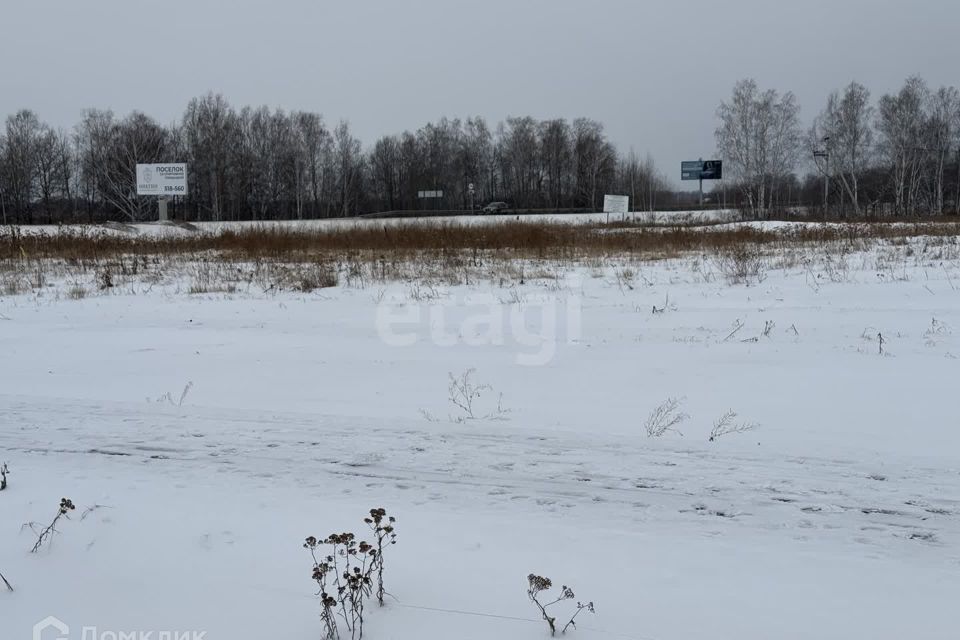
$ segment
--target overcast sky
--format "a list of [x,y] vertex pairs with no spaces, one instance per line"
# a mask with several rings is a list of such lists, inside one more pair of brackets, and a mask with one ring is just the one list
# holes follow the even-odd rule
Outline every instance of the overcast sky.
[[84,107],[110,108],[121,115],[138,108],[166,124],[180,117],[189,98],[214,90],[238,107],[248,103],[321,112],[330,123],[347,118],[367,146],[379,135],[417,128],[440,117],[484,116],[491,124],[512,114],[541,118],[587,116],[603,122],[611,139],[623,151],[649,152],[672,179],[678,179],[680,161],[712,155],[715,108],[739,78],[753,77],[763,86],[797,93],[806,123],[818,112],[828,92],[857,79],[878,95],[897,90],[907,75],[920,74],[933,86],[960,83],[960,3],[955,0],[655,0],[151,0],[88,0],[84,2],[9,0],[0,9],[0,115],[27,107],[55,126],[73,126]]

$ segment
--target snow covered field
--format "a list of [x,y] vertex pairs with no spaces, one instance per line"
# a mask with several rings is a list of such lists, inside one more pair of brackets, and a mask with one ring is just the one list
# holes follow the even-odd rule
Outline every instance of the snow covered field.
[[[190,295],[177,279],[69,299],[66,280],[40,291],[0,298],[0,463],[10,463],[9,488],[0,494],[0,571],[17,591],[0,594],[0,639],[27,640],[36,622],[53,615],[70,626],[72,640],[87,626],[106,632],[205,631],[207,640],[322,638],[320,611],[303,538],[360,528],[367,510],[382,506],[397,517],[398,542],[387,561],[388,607],[371,612],[365,638],[380,639],[524,639],[550,636],[526,595],[526,575],[543,574],[596,604],[596,615],[582,614],[571,637],[645,639],[956,638],[960,630],[955,608],[960,589],[960,440],[956,397],[960,347],[960,264],[924,253],[919,239],[902,248],[780,264],[774,256],[764,278],[731,285],[709,257],[636,264],[567,265],[558,277],[456,286],[340,286],[307,293],[249,291]],[[35,538],[24,522],[49,523],[64,496],[78,505],[49,547],[30,555]],[[670,397],[690,417],[659,439],[646,434],[647,416]],[[469,415],[450,401],[449,380],[471,370],[474,384],[489,384]],[[708,441],[714,424],[729,409],[754,429]]]

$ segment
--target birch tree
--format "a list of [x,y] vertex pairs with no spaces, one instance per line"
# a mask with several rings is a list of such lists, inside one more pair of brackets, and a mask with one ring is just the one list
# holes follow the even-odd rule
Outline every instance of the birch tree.
[[475,117],[466,119],[464,126],[464,133],[462,142],[466,167],[476,187],[476,196],[479,202],[484,200],[489,201],[495,199],[499,186],[497,171],[494,160],[495,156],[493,140],[493,136],[487,123],[483,118]]
[[944,213],[946,182],[946,171],[951,154],[960,143],[960,93],[955,87],[941,87],[938,91],[930,96],[927,109],[926,128],[926,144],[931,166],[931,185],[933,208],[936,213]]
[[[816,119],[809,135],[809,153],[824,147],[829,154],[829,165],[833,175],[837,176],[843,189],[852,205],[855,214],[859,216],[861,212],[859,182],[863,173],[869,169],[873,161],[874,139],[873,122],[876,115],[871,103],[869,90],[854,81],[841,92],[834,92],[829,96],[826,107]],[[821,173],[826,173],[826,163],[817,166]]]
[[358,213],[361,197],[364,162],[361,150],[361,142],[351,134],[349,124],[345,121],[341,121],[334,131],[334,155],[336,166],[336,181],[338,196],[338,216],[347,217]]
[[919,77],[910,77],[897,95],[883,95],[879,102],[877,129],[880,137],[879,149],[892,170],[894,205],[896,213],[900,215],[913,215],[919,212],[918,206],[925,150],[922,145],[926,122],[924,108],[929,99],[929,90],[925,82]]
[[727,171],[740,182],[752,214],[757,217],[765,214],[774,198],[776,185],[793,171],[799,157],[801,135],[799,120],[799,106],[793,93],[788,92],[782,96],[775,90],[761,91],[753,79],[737,82],[730,101],[721,103],[717,111],[720,124],[715,133],[717,146],[727,165]]

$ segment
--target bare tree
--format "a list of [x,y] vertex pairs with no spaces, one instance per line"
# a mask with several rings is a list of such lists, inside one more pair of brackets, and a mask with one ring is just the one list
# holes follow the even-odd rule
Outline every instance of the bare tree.
[[42,132],[41,124],[35,114],[28,110],[22,110],[7,118],[4,154],[2,159],[5,188],[5,207],[11,207],[18,222],[33,223],[33,214],[32,205],[37,178],[37,158]]
[[401,153],[399,141],[393,136],[384,136],[377,141],[370,153],[369,162],[373,188],[377,199],[389,210],[398,209],[401,178]]
[[53,211],[53,200],[63,196],[61,190],[66,182],[62,174],[64,167],[61,156],[62,150],[58,134],[47,125],[41,125],[38,137],[37,137],[34,157],[36,164],[37,192],[43,204],[44,213],[47,217],[48,221],[52,221]]
[[495,156],[492,134],[484,118],[477,117],[467,119],[464,124],[464,134],[462,140],[465,171],[470,175],[476,186],[476,195],[481,200],[492,200],[496,198],[499,187],[498,175],[494,160]]
[[645,208],[651,211],[654,209],[656,196],[659,192],[670,190],[668,182],[658,171],[653,157],[649,154],[641,161],[636,153],[632,150],[624,157],[619,159],[616,184],[614,189],[617,193],[629,195],[631,200],[631,206],[636,209]]
[[538,125],[532,117],[509,117],[498,129],[498,143],[502,177],[505,186],[514,199],[513,206],[531,208],[537,206],[543,179],[541,171],[538,134]]
[[148,214],[150,203],[136,194],[136,164],[141,163],[162,162],[165,158],[165,147],[167,140],[167,131],[151,118],[140,112],[133,112],[123,120],[116,123],[110,132],[110,148],[107,162],[98,168],[104,197],[132,220],[143,220]]
[[77,126],[76,135],[83,179],[88,185],[90,196],[101,198],[132,221],[146,218],[149,205],[148,200],[138,197],[136,191],[136,164],[142,163],[160,162],[166,160],[165,151],[168,139],[168,131],[143,113],[134,112],[122,120],[116,120],[110,111],[91,110],[84,113],[83,121]]
[[209,211],[212,219],[218,221],[224,218],[228,190],[233,187],[231,173],[233,155],[231,148],[240,146],[238,116],[222,95],[210,93],[203,97],[191,100],[182,119],[183,139],[185,146],[183,160],[188,162],[191,175],[191,200],[202,210]]
[[113,112],[90,109],[83,112],[81,121],[74,127],[74,150],[78,171],[78,193],[86,201],[88,214],[92,217],[92,208],[104,199],[101,193],[101,182],[99,178],[99,168],[108,161],[111,132],[114,122]]
[[926,135],[926,149],[930,158],[932,180],[931,185],[933,208],[936,213],[944,213],[946,169],[949,157],[960,137],[960,91],[953,87],[942,87],[930,96],[928,105],[925,131]]
[[924,108],[929,99],[929,90],[925,82],[920,77],[910,77],[897,95],[884,95],[879,102],[877,128],[880,135],[880,151],[893,170],[894,207],[899,215],[915,215],[918,211],[919,195],[922,173],[922,161],[926,152],[922,146],[925,126]]
[[549,207],[561,208],[572,187],[573,150],[570,125],[562,119],[555,119],[541,123],[539,129],[539,141],[540,157],[546,184],[545,202]]
[[611,143],[607,140],[600,123],[584,118],[579,118],[573,121],[574,153],[574,160],[576,171],[576,181],[578,194],[587,207],[595,210],[599,208],[599,199],[603,193],[605,185],[614,178],[616,167],[616,151]]
[[721,103],[717,111],[720,124],[715,133],[718,149],[726,161],[728,172],[740,181],[751,212],[756,218],[767,212],[774,197],[776,187],[780,180],[792,173],[799,156],[800,144],[799,106],[795,96],[789,92],[781,96],[774,90],[761,91],[753,79],[737,82],[730,101]]
[[309,217],[318,217],[320,213],[320,206],[323,195],[328,189],[330,158],[332,151],[332,138],[325,126],[321,115],[307,112],[297,112],[292,115],[297,147],[296,172],[297,216],[302,219],[305,205],[309,205],[308,210]]
[[[861,215],[859,180],[861,175],[871,166],[874,144],[873,130],[874,110],[870,102],[870,91],[854,81],[844,89],[843,93],[835,92],[829,96],[826,107],[816,119],[809,135],[809,149],[811,153],[825,145],[829,155],[829,165],[838,177],[856,215]],[[817,165],[820,172],[826,174],[827,162]]]
[[343,217],[354,215],[358,212],[364,167],[360,141],[353,136],[346,121],[341,121],[334,133],[334,152],[336,171],[336,180],[338,196],[338,216]]
[[62,182],[61,191],[71,215],[75,216],[77,212],[77,199],[74,187],[78,171],[76,156],[70,134],[61,129],[57,131],[56,141],[57,160],[60,166],[58,176]]

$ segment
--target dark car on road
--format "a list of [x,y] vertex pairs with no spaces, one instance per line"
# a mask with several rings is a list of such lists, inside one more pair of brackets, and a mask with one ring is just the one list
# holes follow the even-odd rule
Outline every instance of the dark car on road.
[[480,211],[484,214],[496,214],[504,211],[509,209],[509,205],[505,202],[491,202]]

